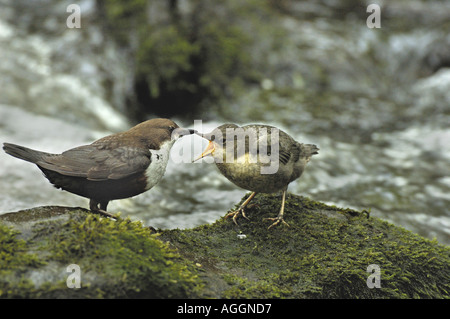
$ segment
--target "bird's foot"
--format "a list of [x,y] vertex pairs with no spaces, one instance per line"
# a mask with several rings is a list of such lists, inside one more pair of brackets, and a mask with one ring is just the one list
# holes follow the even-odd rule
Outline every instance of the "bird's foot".
[[230,217],[232,217],[234,223],[238,226],[239,226],[237,222],[237,216],[238,218],[239,214],[243,214],[241,215],[248,220],[250,219],[246,216],[243,208],[239,208],[239,209],[233,212],[228,213],[225,217],[226,219]]
[[268,220],[273,221],[275,222],[269,226],[268,229],[268,230],[275,226],[276,226],[281,223],[285,224],[288,227],[290,227],[288,223],[284,221],[283,216],[279,216],[281,215],[278,216],[274,218],[264,218],[264,220]]
[[113,219],[118,220],[118,217],[113,214],[110,213],[106,211],[101,209],[96,209],[98,210],[93,210],[93,212],[101,215],[105,217],[108,217]]

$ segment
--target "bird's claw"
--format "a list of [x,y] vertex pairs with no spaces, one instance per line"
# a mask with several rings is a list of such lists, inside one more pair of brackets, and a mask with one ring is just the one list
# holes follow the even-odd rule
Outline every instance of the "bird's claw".
[[96,210],[94,210],[94,212],[99,214],[105,217],[108,217],[113,219],[118,220],[118,217],[113,214],[110,213],[104,210],[100,209]]
[[225,217],[226,219],[230,217],[232,217],[234,223],[238,226],[239,226],[237,222],[237,218],[240,213],[245,219],[249,220],[250,219],[246,216],[243,208],[239,208],[238,210],[228,213]]
[[278,216],[274,218],[264,218],[264,220],[268,220],[273,221],[275,222],[269,226],[268,229],[268,230],[275,226],[276,226],[281,223],[280,222],[284,224],[288,227],[290,227],[288,223],[284,221],[283,217],[282,216]]

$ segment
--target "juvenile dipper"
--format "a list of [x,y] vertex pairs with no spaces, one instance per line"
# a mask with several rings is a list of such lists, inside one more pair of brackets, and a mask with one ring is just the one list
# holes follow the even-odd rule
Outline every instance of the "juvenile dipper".
[[252,191],[252,193],[236,211],[229,213],[226,217],[233,216],[233,220],[237,225],[236,218],[240,213],[246,218],[244,209],[257,193],[272,193],[282,191],[282,199],[281,208],[277,217],[267,219],[275,222],[268,229],[281,223],[290,226],[283,220],[286,193],[289,183],[295,180],[301,176],[312,155],[318,154],[318,149],[316,145],[299,143],[286,133],[273,126],[253,124],[240,127],[235,124],[223,124],[207,134],[195,133],[210,141],[206,149],[195,161],[207,155],[212,155],[219,170],[225,177],[239,187]]
[[176,140],[183,135],[193,134],[195,130],[179,128],[176,123],[168,119],[158,118],[142,122],[125,132],[113,134],[100,139],[91,144],[78,147],[68,150],[60,154],[52,154],[34,150],[14,144],[4,143],[3,149],[10,155],[29,162],[36,164],[46,177],[55,187],[90,199],[89,207],[92,211],[110,217],[115,217],[106,211],[109,201],[131,197],[143,193],[157,184],[163,176],[168,162],[170,149]]

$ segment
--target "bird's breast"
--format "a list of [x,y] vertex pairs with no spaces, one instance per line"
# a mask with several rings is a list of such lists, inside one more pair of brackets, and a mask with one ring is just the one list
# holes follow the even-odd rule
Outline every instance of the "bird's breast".
[[153,187],[161,180],[165,173],[166,168],[169,158],[170,150],[173,143],[166,143],[158,150],[150,150],[151,154],[151,162],[145,172],[145,175],[147,179],[147,184],[145,190],[147,191]]

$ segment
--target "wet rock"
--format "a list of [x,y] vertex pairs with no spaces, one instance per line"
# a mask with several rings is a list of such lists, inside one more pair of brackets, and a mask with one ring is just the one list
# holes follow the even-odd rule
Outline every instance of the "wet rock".
[[144,226],[139,222],[131,222],[128,218],[116,221],[100,217],[80,208],[54,207],[41,207],[2,215],[0,225],[0,297],[7,298],[183,298],[195,296],[196,287],[199,283],[197,276],[186,267],[176,252],[170,249]]
[[[450,289],[450,248],[374,217],[370,213],[330,206],[299,196],[288,194],[284,217],[291,227],[281,226],[267,230],[270,222],[263,219],[276,216],[281,202],[281,195],[257,195],[246,213],[249,220],[241,218],[237,227],[231,220],[222,218],[212,224],[189,229],[158,230],[156,234],[139,222],[122,219],[115,221],[99,217],[81,208],[41,207],[0,216],[0,297],[24,297],[113,298],[136,297],[150,298],[197,297],[228,298],[448,298]],[[67,278],[76,273],[67,268],[71,264],[80,265],[81,289],[67,288]]]
[[[270,222],[262,219],[276,216],[282,197],[261,195],[255,197],[253,204],[245,213],[250,220],[240,219],[238,228],[229,220],[222,219],[211,225],[207,225],[188,230],[164,230],[159,238],[168,240],[186,258],[199,265],[200,273],[206,284],[203,294],[208,297],[223,298],[449,298],[449,274],[450,248],[439,244],[436,240],[430,241],[402,228],[370,216],[370,212],[362,212],[330,206],[299,196],[289,195],[286,201],[285,220],[290,226],[266,230]],[[380,270],[379,283],[381,288],[376,288],[373,269]]]

